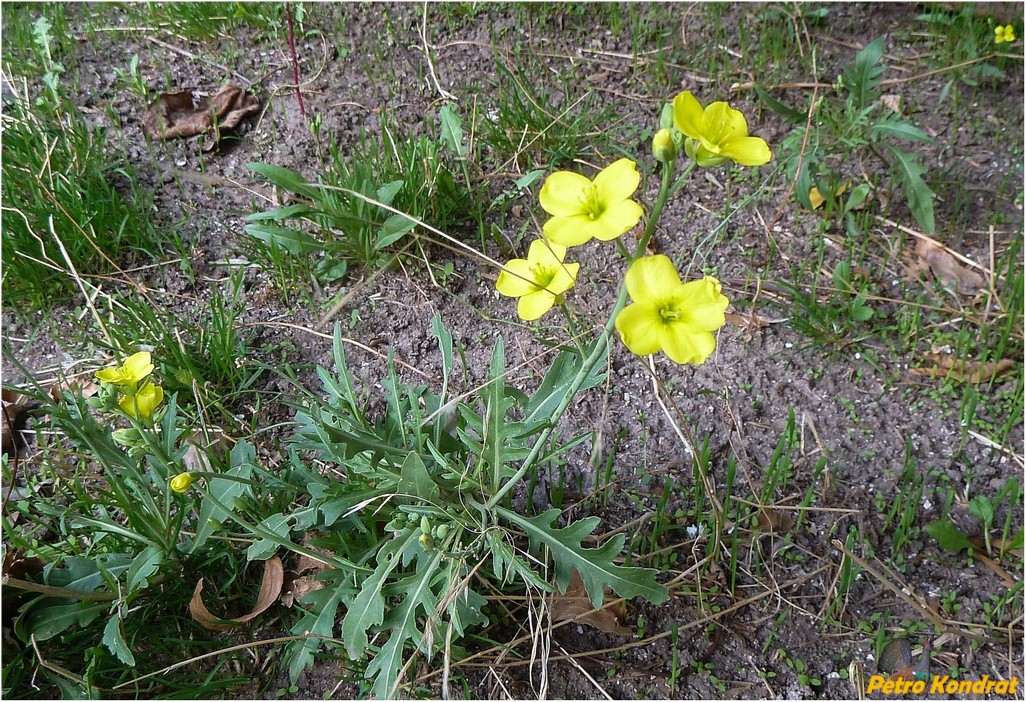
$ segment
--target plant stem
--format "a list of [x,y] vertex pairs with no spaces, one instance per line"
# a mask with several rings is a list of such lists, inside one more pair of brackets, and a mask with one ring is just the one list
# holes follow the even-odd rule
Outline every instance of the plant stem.
[[[559,419],[569,406],[597,363],[606,359],[616,318],[626,305],[628,295],[625,283],[622,282],[617,300],[604,327],[596,342],[595,347],[585,361],[572,382],[565,397],[554,410],[547,426],[540,434],[529,454],[524,460],[517,472],[485,503],[485,510],[492,510],[524,476],[536,461]],[[673,164],[667,164],[662,173],[661,186],[645,229],[635,248],[634,254],[630,259],[630,264],[643,255],[658,223],[662,211],[670,195],[676,191],[693,170],[696,165],[692,161],[672,186],[670,181],[673,173]]]
[[295,38],[293,16],[290,2],[285,4],[285,9],[288,25],[288,35],[296,94],[301,115],[305,120],[306,114],[300,86],[299,68],[295,45]]

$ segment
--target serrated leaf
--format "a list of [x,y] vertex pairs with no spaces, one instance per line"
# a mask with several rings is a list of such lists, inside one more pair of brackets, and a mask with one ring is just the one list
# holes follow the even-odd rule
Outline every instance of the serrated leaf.
[[[194,554],[230,515],[206,496],[201,503],[195,539],[188,552]],[[243,441],[235,445],[230,454],[231,467],[226,474],[248,480],[251,476],[256,457],[255,448],[248,442]],[[249,485],[232,480],[211,480],[208,490],[210,495],[224,506],[232,507],[236,499],[244,494],[252,493]]]
[[392,632],[368,666],[365,673],[366,677],[374,679],[370,697],[377,699],[393,699],[399,674],[404,665],[403,657],[406,643],[411,640],[420,645],[422,634],[416,625],[420,616],[428,617],[428,625],[437,605],[437,597],[433,591],[431,585],[443,557],[443,553],[437,552],[430,562],[422,564],[420,570],[399,581],[400,590],[403,594],[401,602],[390,610],[384,622],[384,629]]
[[972,550],[974,546],[967,536],[963,533],[948,519],[942,519],[927,524],[925,528],[927,532],[937,541],[939,546],[943,549],[950,552],[957,553],[967,549]]
[[136,663],[134,656],[132,652],[124,638],[121,628],[122,621],[120,616],[115,616],[110,619],[105,627],[102,642],[121,662],[130,667],[134,667]]
[[[265,560],[273,556],[280,546],[280,541],[262,538],[254,541],[247,549],[247,559],[251,561]],[[274,534],[287,541],[290,535],[291,529],[289,522],[289,517],[281,513],[276,513],[266,518],[260,522],[259,527]]]
[[362,582],[360,591],[349,606],[342,623],[342,635],[349,657],[355,661],[362,658],[368,646],[367,630],[382,623],[385,613],[385,599],[381,591],[386,579],[399,564],[400,560],[397,556],[418,534],[411,532],[405,539],[397,538],[382,546],[377,555],[377,568]]
[[271,246],[277,246],[295,255],[323,250],[324,246],[309,234],[301,231],[273,224],[249,224],[244,227],[244,231],[251,236]]
[[444,143],[460,157],[466,156],[467,152],[466,148],[463,142],[463,132],[461,120],[453,104],[446,104],[441,108],[439,113],[441,125],[441,138]]
[[553,508],[533,519],[501,507],[496,507],[497,512],[504,518],[525,530],[535,551],[541,544],[548,547],[552,555],[557,587],[564,594],[569,585],[573,570],[578,570],[593,605],[596,609],[602,605],[606,586],[624,598],[640,596],[654,604],[660,604],[669,598],[668,589],[654,579],[658,571],[648,568],[617,566],[612,559],[619,554],[625,539],[624,534],[618,534],[597,548],[585,548],[581,542],[594,531],[600,520],[596,517],[590,517],[561,528],[552,526],[561,511]]
[[479,393],[485,407],[482,441],[483,447],[482,457],[491,472],[492,486],[497,489],[504,474],[503,468],[510,459],[509,449],[512,442],[509,435],[511,425],[507,420],[507,415],[514,401],[507,397],[505,391],[505,357],[503,340],[501,336],[496,339],[488,374],[488,381]]
[[901,182],[910,210],[919,225],[927,235],[935,233],[934,209],[933,201],[934,193],[921,177],[926,170],[920,163],[918,158],[914,155],[893,147],[888,149],[894,158],[893,170]]
[[100,614],[109,610],[109,603],[92,603],[80,602],[72,604],[30,607],[16,622],[16,629],[24,640],[29,640],[29,634],[34,635],[37,641],[46,641],[72,626],[84,627],[93,622]]
[[145,588],[148,584],[147,579],[156,571],[163,560],[163,550],[156,546],[149,546],[136,556],[128,570],[128,593],[132,593],[137,589]]
[[438,486],[433,480],[422,459],[417,452],[409,452],[400,469],[400,478],[397,489],[401,493],[415,496],[424,500],[433,500],[438,494],[439,490]]
[[894,137],[910,141],[930,142],[934,141],[929,135],[914,125],[902,119],[889,119],[887,120],[879,121],[869,127],[868,131],[869,135],[874,141],[878,141],[881,137]]
[[[582,354],[576,350],[564,349],[555,358],[535,392],[530,398],[524,410],[524,421],[526,425],[550,419],[552,413],[561,402],[563,402],[583,364]],[[578,390],[580,392],[596,386],[601,383],[604,377],[601,364],[595,364]],[[587,354],[590,350],[590,346],[583,352]]]
[[[303,603],[311,605],[311,613],[303,617],[292,629],[291,633],[295,635],[309,635],[323,637],[332,637],[337,609],[346,593],[345,589],[337,585],[309,592],[303,599]],[[313,655],[320,644],[320,638],[307,638],[290,644],[289,649],[289,671],[290,679],[293,684],[298,680],[299,676],[313,661]]]
[[483,614],[482,609],[487,605],[487,600],[468,586],[467,574],[468,568],[466,563],[457,559],[449,559],[445,580],[449,583],[464,583],[458,592],[447,596],[449,601],[446,610],[449,615],[449,620],[457,637],[462,638],[467,630],[473,626],[483,626],[489,623],[488,617]]
[[879,64],[883,54],[883,47],[887,36],[882,36],[867,44],[856,56],[855,63],[845,69],[843,74],[845,83],[855,101],[857,108],[861,110],[875,102],[878,96],[878,91],[885,68]]

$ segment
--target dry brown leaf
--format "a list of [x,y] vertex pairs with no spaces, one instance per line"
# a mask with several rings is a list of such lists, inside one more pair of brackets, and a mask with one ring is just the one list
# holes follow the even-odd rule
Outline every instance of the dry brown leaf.
[[727,312],[725,316],[726,321],[736,326],[752,329],[761,329],[769,326],[772,322],[755,314],[747,315],[743,315]]
[[[258,111],[260,107],[260,100],[235,84],[228,84],[212,97],[203,97],[193,90],[187,90],[175,93],[161,93],[144,114],[142,125],[144,132],[151,138],[159,139],[186,138],[205,133],[214,129],[236,128],[244,118]],[[205,147],[205,151],[214,147],[212,142]]]
[[901,96],[897,94],[886,94],[881,96],[880,100],[884,107],[893,112],[900,115],[902,113],[901,104]]
[[29,408],[29,401],[27,397],[14,390],[3,388],[0,392],[0,406],[2,410],[2,450],[3,454],[16,454],[20,449],[25,447],[26,443],[21,434],[25,427],[27,416],[26,412]]
[[[573,570],[566,594],[554,594],[551,599],[550,608],[550,617],[553,622],[571,620],[591,626],[604,632],[628,636],[633,635],[633,631],[620,623],[623,613],[623,601],[617,605],[611,604],[612,600],[606,595],[609,604],[604,604],[602,609],[595,610],[588,596],[582,579],[577,570]],[[614,609],[620,610],[618,614]]]
[[[318,574],[323,571],[331,568],[330,564],[325,561],[303,554],[298,560],[294,569],[290,570],[282,591],[281,602],[285,607],[292,607],[295,602],[301,601],[303,597],[309,593],[324,588],[324,583],[316,579]],[[328,554],[309,543],[310,535],[303,540],[303,545],[316,552]]]
[[758,513],[757,520],[757,529],[762,533],[784,533],[790,531],[794,525],[794,518],[789,511],[771,508],[764,508]]
[[59,402],[63,393],[70,390],[74,394],[79,394],[86,399],[95,395],[99,391],[100,386],[91,380],[74,379],[69,381],[55,382],[49,389],[49,393],[54,402]]
[[202,600],[203,578],[198,581],[192,598],[189,604],[189,610],[192,618],[205,628],[217,631],[226,631],[250,621],[269,608],[278,598],[282,588],[284,577],[282,562],[278,556],[274,556],[265,562],[261,586],[254,609],[248,614],[235,618],[223,620],[213,615],[207,608]]
[[920,238],[917,243],[914,253],[921,259],[937,279],[947,288],[964,295],[974,295],[984,287],[986,281],[982,275],[964,266],[947,250],[932,240]]
[[9,549],[4,555],[2,567],[2,574],[5,578],[8,577],[20,580],[24,580],[28,577],[35,578],[41,573],[46,564],[45,560],[35,557],[26,557],[24,551],[20,549]]
[[926,361],[933,363],[936,367],[923,367],[910,369],[911,374],[924,377],[948,377],[957,381],[968,382],[977,384],[986,383],[1004,374],[1014,367],[1015,362],[1009,359],[1001,359],[995,362],[980,362],[958,359],[946,354],[930,353],[925,356]]

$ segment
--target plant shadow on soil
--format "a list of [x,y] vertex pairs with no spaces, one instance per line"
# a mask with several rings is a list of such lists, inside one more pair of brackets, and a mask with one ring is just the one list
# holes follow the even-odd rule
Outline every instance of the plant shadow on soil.
[[[854,697],[847,668],[854,659],[872,673],[879,629],[924,636],[932,625],[921,612],[864,570],[840,600],[835,595],[842,554],[831,542],[849,540],[930,608],[953,596],[961,608],[951,621],[982,624],[990,604],[1010,591],[994,572],[940,549],[921,527],[940,516],[946,494],[995,494],[1023,469],[1008,454],[973,439],[959,426],[958,391],[934,392],[942,381],[908,374],[920,361],[873,339],[848,346],[818,346],[783,321],[755,329],[727,325],[708,364],[681,368],[658,358],[659,371],[698,442],[708,439],[709,468],[720,492],[729,460],[735,460],[739,495],[756,500],[785,435],[788,478],[766,502],[792,508],[811,493],[814,507],[791,533],[736,540],[737,578],[732,595],[723,564],[706,560],[708,542],[684,536],[694,507],[691,463],[655,399],[647,365],[617,344],[611,356],[608,385],[583,396],[564,423],[598,432],[610,470],[597,476],[590,447],[577,450],[562,476],[540,475],[533,506],[544,508],[557,493],[575,516],[598,515],[602,534],[658,509],[673,517],[649,551],[674,546],[658,563],[673,575],[700,566],[700,575],[662,607],[633,602],[640,638],[617,636],[574,623],[552,632],[548,660],[528,665],[530,641],[489,667],[454,666],[450,694],[475,698],[535,698],[543,684],[552,698]],[[737,102],[756,133],[777,144],[789,127],[748,93],[729,94],[730,85],[751,79],[736,47],[725,47],[716,76],[689,69],[689,54],[708,56],[713,23],[757,34],[769,13],[744,7],[638,7],[652,26],[636,38],[613,32],[612,12],[576,15],[566,6],[535,15],[515,6],[489,5],[462,16],[429,6],[430,72],[423,51],[421,5],[308,5],[304,27],[323,31],[299,41],[305,107],[345,151],[365,135],[380,136],[380,111],[412,135],[433,133],[440,100],[435,79],[467,107],[498,83],[496,63],[531,55],[554,73],[571,71],[620,124],[644,125],[588,161],[606,163],[622,151],[650,160],[647,133],[659,103],[683,88]],[[261,160],[314,176],[323,151],[298,109],[286,49],[242,27],[233,36],[182,44],[177,51],[133,32],[98,34],[81,44],[75,66],[79,108],[102,125],[115,113],[122,127],[109,132],[155,193],[157,218],[178,225],[191,252],[192,282],[173,265],[140,274],[149,288],[167,291],[167,313],[193,319],[242,250],[242,218],[263,204],[228,182],[255,183],[245,164]],[[249,266],[244,273],[246,308],[237,321],[260,330],[251,347],[283,348],[309,388],[318,388],[315,365],[331,366],[331,341],[312,335],[332,295],[351,289],[352,300],[337,315],[349,335],[435,376],[442,362],[430,326],[437,313],[463,348],[467,389],[484,379],[497,329],[506,336],[510,365],[524,363],[523,388],[536,386],[545,366],[540,336],[556,338],[560,329],[544,327],[541,335],[510,324],[513,304],[494,293],[494,273],[439,246],[430,255],[453,265],[444,287],[437,287],[416,256],[373,278],[357,270],[323,290],[294,290],[287,305],[268,272]],[[1009,221],[996,245],[1021,236],[1022,192],[1022,61],[1007,65],[1005,80],[962,89],[975,114],[969,129],[939,99],[944,76],[900,84],[896,89],[938,142],[927,155],[931,167],[948,162],[938,185],[938,240],[985,262],[993,212]],[[724,211],[723,173],[695,178],[665,212],[655,243],[693,273],[715,269],[737,312],[784,320],[796,313],[789,298],[765,282],[793,280],[793,271],[812,259],[829,271],[846,255],[844,245],[823,246],[819,218],[791,203],[767,230],[791,183],[777,177],[709,243]],[[234,56],[233,73],[250,79],[268,107],[257,125],[220,153],[201,154],[194,140],[147,145],[140,132],[142,100],[119,88],[114,66],[126,66],[135,53],[151,87],[213,85],[224,76],[208,62]],[[818,50],[819,80],[829,84],[864,45],[882,34],[906,37],[919,26],[917,5],[830,5],[825,19],[807,29]],[[936,669],[1021,676],[1021,573],[1014,573],[1018,586],[1007,615],[982,632],[1014,647],[952,639],[935,659]],[[230,692],[231,697],[343,698],[359,693],[355,683],[338,684],[345,666],[328,656],[291,686],[283,666],[241,671],[255,681]],[[5,334],[34,341],[13,347],[20,363],[37,370],[69,357],[60,325],[74,317],[66,307],[45,323],[5,310]],[[585,318],[599,325],[621,275],[606,249],[591,247],[580,258],[588,292],[570,301]],[[868,277],[900,299],[907,282],[900,257],[879,254],[911,245],[900,231],[879,225]],[[910,537],[897,551],[888,511],[912,485],[921,490]],[[387,372],[381,353],[347,348],[353,372],[371,387]],[[525,634],[526,612],[518,609],[486,633],[495,642]],[[1019,377],[999,378],[984,395],[1021,395],[1022,336],[1015,339]],[[265,405],[245,422],[262,428],[292,419],[285,405]],[[508,241],[484,251],[499,260],[528,219],[511,211],[501,223]],[[813,80],[798,63],[769,67],[780,82]],[[891,43],[888,60],[911,67],[916,47]],[[513,178],[537,166],[544,155],[532,151],[507,168]],[[1008,450],[1023,456],[1021,414],[1007,434]],[[805,110],[808,89],[780,90],[778,98]],[[262,434],[261,458],[276,460],[278,435]],[[419,688],[424,696],[438,696],[440,677],[431,676]],[[288,385],[269,374],[263,391],[288,393]],[[913,226],[907,210],[896,204],[887,217]],[[994,426],[1006,424],[981,402],[975,409]],[[283,634],[271,622],[254,632],[260,640]],[[665,47],[665,65],[644,58],[656,45]],[[602,500],[591,494],[601,481],[617,484]],[[1022,506],[1013,504],[1014,529],[1022,527]],[[174,177],[201,170],[214,181]],[[494,179],[488,195],[497,195],[509,180]],[[91,10],[67,9],[75,25]],[[476,227],[452,234],[476,242]],[[651,203],[657,179],[649,178],[644,196]],[[993,198],[1004,177],[1015,186]],[[4,382],[17,374],[5,357]],[[763,181],[726,184],[740,191]],[[116,10],[105,24],[126,19]]]

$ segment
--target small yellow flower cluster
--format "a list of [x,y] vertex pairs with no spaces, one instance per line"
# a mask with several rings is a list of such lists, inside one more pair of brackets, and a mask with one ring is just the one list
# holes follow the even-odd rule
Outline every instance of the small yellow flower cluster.
[[140,387],[140,385],[154,369],[149,352],[139,352],[127,358],[121,366],[100,370],[95,374],[98,381],[116,386],[120,392],[119,406],[128,416],[138,419],[151,420],[155,410],[163,399],[163,388],[148,381]]
[[1016,38],[1014,31],[1014,27],[1010,24],[1002,26],[1000,25],[995,28],[995,43],[998,44],[1006,42],[1014,42]]
[[[495,286],[501,295],[518,298],[518,316],[527,321],[539,319],[575,284],[580,264],[564,262],[568,247],[583,245],[593,239],[612,241],[634,228],[644,215],[641,205],[631,199],[641,182],[635,161],[623,157],[591,178],[564,170],[549,175],[539,194],[540,205],[551,217],[543,226],[543,236],[529,246],[528,258],[508,261]],[[663,350],[675,362],[701,364],[715,349],[714,331],[725,323],[724,312],[729,303],[715,277],[683,284],[668,257],[659,255],[635,260],[628,268],[625,285],[633,303],[621,311],[614,322],[626,347],[640,356]],[[746,167],[765,164],[773,157],[765,140],[749,135],[745,116],[724,102],[715,102],[704,108],[689,91],[683,91],[673,100],[672,121],[676,136],[669,131],[670,117],[653,138],[653,156],[666,167],[671,169],[682,141],[686,155],[702,168],[732,162]]]

